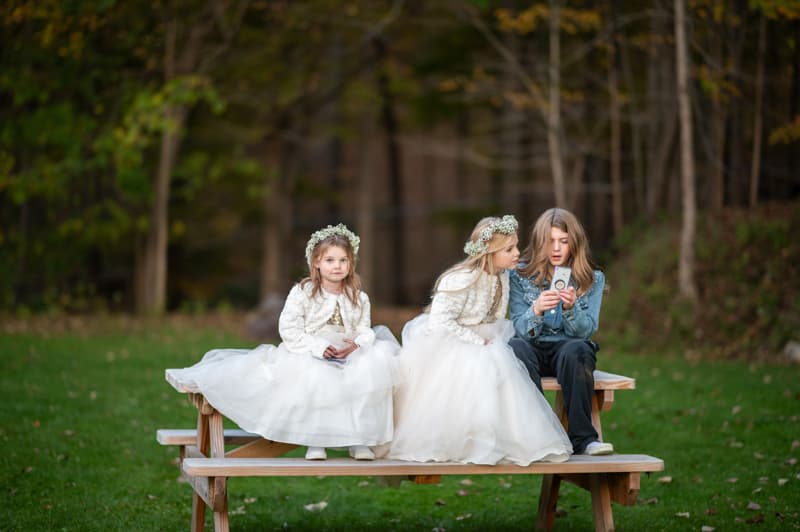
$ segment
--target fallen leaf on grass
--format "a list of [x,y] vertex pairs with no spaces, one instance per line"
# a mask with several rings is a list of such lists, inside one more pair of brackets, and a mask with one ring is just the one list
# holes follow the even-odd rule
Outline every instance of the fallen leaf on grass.
[[435,505],[440,506],[445,506],[446,504],[446,502],[442,499],[438,499],[435,501]]
[[147,498],[150,500],[154,500],[158,498],[156,496],[151,494],[147,494]]
[[785,478],[779,478],[777,481],[778,485],[781,486],[786,485],[784,484],[788,483],[789,479]]
[[800,440],[793,440],[791,446],[791,450],[793,450],[799,447],[800,447]]
[[245,498],[244,499],[244,503],[247,504],[251,504],[256,502],[257,500],[257,498],[253,497],[247,497]]
[[658,498],[656,497],[651,497],[641,502],[644,504],[654,504],[658,503]]
[[35,428],[36,428],[40,427],[41,423],[38,419],[32,422],[32,426]]
[[504,479],[500,479],[499,481],[499,485],[504,488],[509,488],[513,485],[510,482]]
[[460,489],[462,490],[459,490],[455,493],[459,496],[466,496],[470,493],[466,490]]
[[670,476],[663,476],[658,478],[658,482],[663,484],[667,484],[672,482],[672,477]]
[[760,460],[764,458],[764,456],[762,453],[758,452],[754,452],[753,455],[755,459]]
[[701,532],[711,532],[715,531],[715,527],[705,525],[701,527]]
[[460,515],[455,518],[458,522],[459,521],[470,518],[471,517],[471,513],[467,513],[469,514]]
[[716,508],[712,507],[713,508],[708,508],[705,510],[705,514],[708,515],[716,515],[717,513],[717,512]]
[[786,460],[785,464],[791,466],[793,466],[797,464],[798,460],[795,458],[791,458],[787,460]]
[[749,501],[747,507],[747,509],[752,510],[760,510],[761,508],[761,506],[759,504],[752,501]]
[[470,486],[474,484],[474,482],[470,479],[464,479],[460,481],[460,484],[466,486]]
[[33,466],[27,466],[24,471],[26,473],[31,473],[33,470],[34,469]]
[[567,514],[566,510],[560,507],[557,507],[555,511],[555,516],[558,517],[565,517]]
[[729,444],[731,448],[741,448],[745,445],[743,443],[735,440],[733,440]]
[[758,514],[746,520],[746,522],[752,524],[763,523],[764,521],[764,515],[762,514]]
[[736,477],[731,477],[725,480],[730,483],[734,483],[738,482],[738,478]]
[[363,480],[358,482],[357,486],[361,487],[365,487],[370,485],[370,482],[365,480]]
[[688,512],[679,512],[674,515],[678,517],[688,518],[690,517],[690,513]]
[[68,429],[63,432],[63,433],[65,436],[70,437],[74,435],[75,433],[75,431],[70,429]]
[[762,484],[765,484],[769,482],[769,477],[761,476],[763,477],[759,477],[758,481]]
[[736,405],[732,407],[731,413],[734,415],[735,415],[741,412],[742,408],[740,405]]
[[245,508],[244,506],[240,506],[236,508],[236,509],[229,512],[232,515],[242,515],[246,513]]
[[760,487],[756,488],[750,493],[756,494],[762,491],[762,488]]
[[323,510],[327,507],[328,503],[325,501],[320,501],[320,502],[304,505],[304,509],[308,511],[319,511]]

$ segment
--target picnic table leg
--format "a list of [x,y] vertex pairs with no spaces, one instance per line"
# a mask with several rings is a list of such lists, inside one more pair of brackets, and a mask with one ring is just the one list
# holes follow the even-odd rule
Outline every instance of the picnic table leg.
[[[199,451],[207,457],[209,448],[209,426],[207,414],[203,414],[203,409],[201,404],[197,404],[197,398],[193,398],[198,407],[196,444]],[[192,502],[192,515],[191,528],[192,532],[203,532],[205,520],[205,504],[203,500],[197,492],[193,489]]]
[[609,483],[606,474],[600,473],[592,473],[589,480],[592,500],[592,507],[596,532],[609,532],[614,530],[614,526]]
[[[226,477],[214,477],[209,479],[209,487],[213,489],[211,497],[213,504],[215,532],[229,532],[229,521]],[[211,456],[215,458],[224,458],[225,454],[224,443],[224,439],[223,416],[214,409],[210,416],[209,427],[209,432],[211,452]]]
[[553,530],[555,514],[559,492],[561,477],[556,474],[545,474],[543,477],[537,517],[536,530]]

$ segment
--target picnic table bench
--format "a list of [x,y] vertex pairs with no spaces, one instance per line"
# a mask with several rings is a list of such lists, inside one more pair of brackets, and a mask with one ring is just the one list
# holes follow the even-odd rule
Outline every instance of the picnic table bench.
[[[157,429],[157,440],[160,444],[179,446],[179,465],[182,475],[193,488],[191,529],[198,532],[204,529],[206,505],[213,510],[215,532],[227,532],[229,528],[227,477],[285,476],[404,476],[418,483],[438,483],[442,475],[543,474],[543,479],[539,501],[536,529],[553,529],[560,483],[566,480],[591,492],[593,516],[596,531],[614,530],[611,501],[626,505],[634,504],[638,495],[640,474],[664,470],[664,461],[651,456],[635,454],[616,454],[605,456],[572,455],[568,461],[559,463],[535,462],[527,466],[509,464],[483,465],[448,462],[414,462],[394,460],[357,461],[350,458],[332,458],[321,462],[282,456],[298,445],[271,441],[239,429],[224,429],[222,415],[206,400],[193,383],[181,382],[169,368],[165,378],[178,392],[186,393],[198,410],[197,429]],[[615,390],[635,389],[635,379],[595,370],[595,390],[592,401],[592,422],[602,439],[600,413],[613,407]],[[554,377],[542,378],[543,389],[556,391],[554,410],[566,426],[566,418],[562,392]]]

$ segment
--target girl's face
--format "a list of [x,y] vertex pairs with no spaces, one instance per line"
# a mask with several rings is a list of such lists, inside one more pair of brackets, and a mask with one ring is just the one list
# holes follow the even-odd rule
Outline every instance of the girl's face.
[[548,259],[552,266],[562,266],[567,265],[570,257],[570,251],[568,234],[557,227],[551,227],[550,234],[550,238],[548,246]]
[[350,272],[350,264],[348,256],[345,250],[339,246],[331,245],[326,248],[316,262],[314,267],[318,268],[323,282],[332,285],[338,285],[347,277]]
[[517,246],[518,242],[518,238],[515,234],[512,238],[507,239],[504,247],[493,253],[492,258],[493,267],[496,271],[514,268],[517,265],[520,253]]

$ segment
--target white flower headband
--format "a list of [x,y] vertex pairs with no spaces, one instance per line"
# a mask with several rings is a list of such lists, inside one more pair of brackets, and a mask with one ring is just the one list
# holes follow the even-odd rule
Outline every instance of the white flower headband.
[[508,235],[515,234],[518,228],[518,223],[513,215],[505,215],[498,221],[493,222],[481,230],[477,241],[471,241],[466,242],[463,249],[466,254],[472,257],[475,257],[488,252],[488,243],[496,232]]
[[313,233],[307,243],[305,250],[307,262],[311,262],[312,255],[315,248],[319,243],[330,237],[338,235],[347,238],[353,250],[354,257],[358,254],[359,249],[360,239],[357,235],[348,229],[344,224],[341,223],[335,226],[330,225]]

